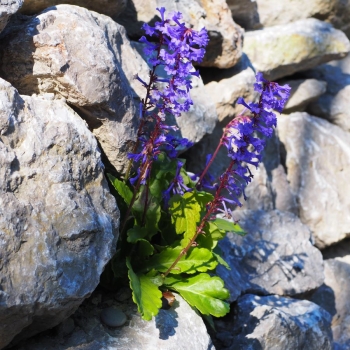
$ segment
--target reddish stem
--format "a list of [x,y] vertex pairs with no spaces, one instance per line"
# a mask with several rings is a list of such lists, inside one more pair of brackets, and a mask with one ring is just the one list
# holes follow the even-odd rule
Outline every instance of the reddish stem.
[[163,275],[164,278],[173,270],[182,257],[187,254],[188,251],[191,247],[197,238],[199,234],[203,233],[204,226],[210,219],[212,215],[218,207],[221,202],[221,195],[220,197],[221,192],[225,187],[231,171],[235,163],[236,162],[232,160],[229,166],[226,170],[224,174],[221,182],[216,192],[213,201],[209,202],[209,207],[206,214],[202,219],[197,229],[195,234],[184,249],[180,253],[176,259],[168,269]]

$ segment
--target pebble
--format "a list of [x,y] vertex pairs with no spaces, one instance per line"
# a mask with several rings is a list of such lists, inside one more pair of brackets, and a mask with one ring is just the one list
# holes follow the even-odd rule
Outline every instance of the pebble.
[[119,327],[123,325],[124,325],[127,320],[127,318],[124,312],[118,308],[116,307],[110,307],[103,310],[102,311],[100,317],[101,317],[101,321],[106,325],[110,327]]

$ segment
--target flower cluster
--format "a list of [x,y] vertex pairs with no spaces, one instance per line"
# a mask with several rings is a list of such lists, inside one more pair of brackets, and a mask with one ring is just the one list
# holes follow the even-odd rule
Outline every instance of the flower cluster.
[[177,167],[176,174],[168,189],[163,192],[163,196],[165,203],[168,203],[170,199],[170,193],[183,195],[185,192],[189,192],[194,190],[185,185],[184,180],[181,174],[180,173],[184,163],[180,161],[177,162]]
[[150,42],[144,36],[139,40],[146,45],[144,51],[148,58],[148,62],[151,66],[156,67],[162,65],[168,77],[154,79],[155,84],[158,82],[167,84],[162,90],[158,89],[156,85],[153,85],[150,93],[151,97],[151,103],[158,107],[164,113],[169,113],[179,117],[182,112],[188,111],[190,107],[193,103],[188,92],[192,87],[191,80],[192,76],[199,76],[198,72],[193,69],[192,62],[201,62],[205,53],[204,47],[208,44],[208,38],[207,31],[203,28],[199,32],[187,27],[181,22],[182,14],[178,12],[172,14],[169,18],[165,18],[165,8],[157,9],[161,16],[161,22],[156,22],[154,28],[145,23],[143,27],[147,35],[157,40],[157,43]]
[[[133,152],[128,155],[130,160],[140,164],[134,177],[130,179],[131,183],[137,186],[145,184],[151,170],[152,163],[163,150],[171,158],[175,158],[180,151],[188,148],[193,144],[186,139],[179,139],[168,133],[171,129],[176,130],[176,126],[167,126],[164,122],[166,114],[178,116],[183,112],[188,110],[193,103],[190,97],[189,92],[192,87],[191,82],[192,77],[199,75],[192,66],[193,61],[200,62],[203,58],[208,40],[208,36],[205,28],[198,32],[185,26],[185,24],[180,22],[182,16],[181,13],[173,13],[169,18],[165,18],[165,9],[160,7],[159,11],[161,18],[161,22],[156,22],[154,28],[145,23],[143,28],[148,36],[157,41],[152,43],[144,36],[139,40],[146,45],[144,50],[151,68],[149,82],[147,83],[138,76],[134,77],[147,89],[146,98],[140,103],[140,125],[138,135],[138,141]],[[180,187],[181,181],[180,171],[183,164],[181,163],[177,178],[171,183],[167,193]],[[162,65],[167,76],[159,78],[156,68]],[[149,122],[153,123],[150,134],[146,138],[145,125]]]
[[256,83],[254,87],[261,95],[258,103],[246,103],[241,97],[237,103],[244,105],[251,115],[242,115],[234,119],[226,126],[222,141],[228,151],[228,156],[231,158],[233,166],[221,177],[220,182],[225,181],[225,187],[231,196],[231,198],[220,198],[224,201],[241,206],[239,197],[243,195],[245,200],[244,187],[253,179],[248,164],[257,167],[261,159],[261,154],[265,146],[265,138],[271,137],[277,120],[276,115],[272,110],[282,111],[290,93],[291,88],[287,85],[281,86],[279,84],[265,80],[260,72],[256,77]]

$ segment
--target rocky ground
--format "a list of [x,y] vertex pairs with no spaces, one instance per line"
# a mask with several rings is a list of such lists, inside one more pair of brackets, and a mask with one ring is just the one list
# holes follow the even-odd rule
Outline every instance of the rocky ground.
[[[58,0],[0,0],[0,238],[0,349],[30,350],[165,349],[228,349],[241,350],[350,349],[350,305],[349,300],[350,282],[350,166],[350,41],[350,0],[310,1],[288,0],[178,0],[98,0],[92,1],[70,0],[61,5]],[[256,72],[261,70],[267,78],[292,86],[292,94],[258,169],[254,169],[254,181],[246,190],[249,199],[234,214],[248,233],[244,238],[230,234],[221,242],[221,249],[232,270],[218,268],[217,273],[223,278],[230,293],[231,313],[224,318],[204,321],[179,296],[171,309],[163,310],[150,322],[142,321],[130,297],[130,290],[122,288],[114,295],[97,286],[105,265],[114,254],[119,222],[118,205],[110,194],[104,171],[106,166],[124,172],[127,153],[135,140],[139,105],[143,91],[134,78],[135,73],[147,80],[148,70],[138,41],[142,23],[154,23],[158,6],[182,12],[185,21],[198,30],[204,26],[209,30],[210,43],[193,90],[194,107],[177,121],[180,134],[196,144],[184,154],[190,171],[201,171],[207,153],[213,152],[224,126],[243,110],[236,100],[241,96],[250,102],[258,99],[253,87]],[[222,173],[228,162],[224,154],[219,154],[213,165],[213,176]]]

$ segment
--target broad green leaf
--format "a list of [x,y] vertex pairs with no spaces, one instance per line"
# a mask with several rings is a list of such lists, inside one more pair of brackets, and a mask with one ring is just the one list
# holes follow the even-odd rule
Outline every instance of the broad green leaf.
[[223,230],[227,232],[232,232],[241,236],[245,236],[246,234],[246,233],[238,224],[224,219],[218,218],[217,218],[212,222],[221,230]]
[[219,230],[217,226],[212,222],[209,222],[205,225],[204,230],[205,234],[200,234],[197,238],[196,240],[200,247],[204,247],[211,250],[215,248],[217,246],[217,242],[222,239],[226,236],[226,232],[222,230]]
[[204,211],[206,210],[206,206],[208,203],[214,199],[214,197],[213,195],[209,193],[204,191],[199,191],[201,192],[196,192],[196,196],[197,200],[201,207]]
[[121,197],[123,198],[127,205],[129,205],[131,201],[133,194],[131,190],[124,182],[119,180],[112,175],[108,173],[107,175],[109,179],[113,186]]
[[183,298],[192,306],[196,307],[202,314],[207,315],[211,314],[216,317],[221,317],[225,315],[229,312],[229,304],[223,300],[230,298],[229,297],[229,292],[224,286],[224,282],[218,277],[212,277],[208,274],[203,273],[193,276],[189,276],[185,278],[180,276],[175,276],[167,277],[164,282],[165,286],[180,293]]
[[[161,211],[160,200],[149,193],[146,196],[147,186],[141,186],[141,192],[135,202],[132,208],[132,212],[137,222],[138,226],[143,226],[143,222],[144,211],[146,210],[144,227],[147,229],[147,236],[149,239],[158,232],[158,223],[161,217]],[[147,204],[145,203],[147,199]]]
[[147,240],[143,239],[139,239],[138,242],[138,248],[137,250],[138,254],[138,258],[144,259],[150,256],[154,253],[154,248],[151,243]]
[[169,211],[171,215],[171,219],[173,224],[175,225],[175,229],[177,234],[184,234],[184,238],[181,242],[181,246],[184,247],[186,246],[196,233],[197,226],[200,220],[201,207],[196,198],[196,191],[185,193],[182,197],[178,195],[172,197],[169,203]]
[[130,282],[130,286],[132,290],[132,297],[138,308],[138,310],[144,320],[151,320],[153,316],[157,315],[162,305],[162,294],[157,285],[152,282],[152,277],[144,275],[139,275],[135,274],[130,263],[130,261],[127,257],[126,262],[128,269],[128,274]]
[[231,269],[228,263],[222,258],[220,254],[219,254],[214,251],[212,252],[215,257],[217,260],[219,264],[223,265],[226,269],[231,270]]
[[145,238],[147,235],[147,229],[144,227],[140,227],[136,225],[135,226],[127,231],[127,241],[131,243],[135,243],[139,240]]
[[[203,272],[215,269],[218,263],[216,259],[210,250],[203,248],[191,248],[179,261],[176,266],[171,272],[171,274],[178,274],[183,273],[192,274],[198,272]],[[149,261],[144,264],[143,271],[154,269],[160,272],[166,272],[180,254],[183,249],[181,247],[171,248],[169,247],[162,251],[162,252],[151,257]]]

